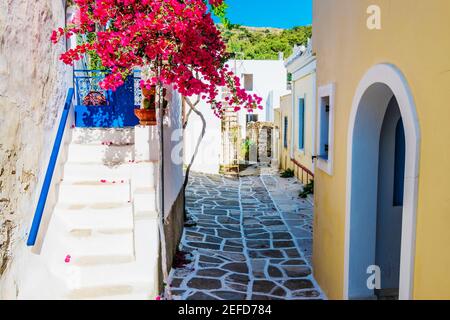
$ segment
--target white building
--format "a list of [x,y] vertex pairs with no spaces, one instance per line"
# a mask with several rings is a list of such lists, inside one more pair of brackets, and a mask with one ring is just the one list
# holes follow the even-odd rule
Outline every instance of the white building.
[[[251,94],[255,93],[263,99],[261,104],[265,108],[262,110],[257,110],[252,114],[248,114],[244,109],[238,113],[238,122],[241,127],[241,138],[247,136],[245,131],[247,120],[252,121],[274,121],[274,110],[278,105],[280,96],[286,91],[287,73],[283,60],[232,60],[227,63],[235,74],[240,77],[242,86]],[[222,148],[221,140],[222,136],[222,121],[214,115],[209,105],[202,101],[197,107],[203,114],[207,124],[205,136],[200,147],[192,169],[194,171],[209,173],[218,173],[220,168],[220,155]],[[184,137],[185,143],[184,147],[185,151],[185,164],[188,164],[194,152],[197,141],[202,129],[202,123],[200,118],[192,112],[189,118]],[[185,109],[185,115],[189,110],[189,105]]]

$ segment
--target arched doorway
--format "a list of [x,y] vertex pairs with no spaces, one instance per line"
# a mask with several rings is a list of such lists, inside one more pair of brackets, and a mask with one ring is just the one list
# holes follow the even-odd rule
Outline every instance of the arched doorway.
[[399,70],[391,65],[383,64],[375,66],[368,71],[359,84],[354,100],[350,117],[348,137],[347,192],[344,292],[344,298],[354,299],[375,298],[379,292],[369,287],[367,281],[373,266],[378,266],[381,270],[381,289],[391,295],[398,295],[400,299],[408,299],[412,298],[417,190],[420,132],[414,102],[406,81]]

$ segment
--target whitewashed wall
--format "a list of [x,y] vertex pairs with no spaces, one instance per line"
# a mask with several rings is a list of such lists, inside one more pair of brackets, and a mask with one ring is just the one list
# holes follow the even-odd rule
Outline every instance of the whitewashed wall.
[[[254,112],[258,115],[259,121],[272,121],[274,109],[279,103],[280,95],[286,92],[286,86],[287,72],[283,60],[232,60],[227,63],[239,78],[244,74],[253,74],[253,80],[254,90],[250,93],[257,93],[263,100],[261,104],[265,109]],[[209,105],[201,101],[198,108],[203,114],[207,123],[206,133],[193,166],[194,171],[217,174],[220,166],[221,138],[221,121],[212,112]],[[202,124],[201,120],[196,114],[191,114],[188,125],[185,131],[184,141],[185,149],[185,164],[188,164],[194,151],[197,139],[201,132]],[[242,129],[241,136],[245,137],[246,110],[239,112],[239,123]],[[190,109],[187,105],[185,114]]]
[[[253,74],[254,90],[250,93],[255,93],[263,99],[262,103],[261,103],[264,108],[263,110],[258,110],[254,113],[258,115],[258,121],[273,121],[273,110],[277,105],[279,101],[280,95],[286,91],[287,83],[287,71],[282,60],[237,60],[236,62],[232,61],[229,62],[230,67],[234,70],[236,75],[240,76],[243,74]],[[245,138],[245,130],[246,112],[240,112],[239,117],[239,121],[242,126],[241,136]]]
[[168,121],[164,129],[164,142],[165,147],[164,152],[165,166],[164,170],[165,174],[165,216],[169,213],[171,208],[178,196],[183,184],[183,150],[182,127],[182,116],[181,97],[178,92],[173,92],[169,108]]
[[44,175],[53,141],[69,83],[70,72],[57,58],[66,45],[53,46],[50,41],[51,32],[55,27],[64,26],[65,20],[64,1],[37,0],[33,1],[22,0],[0,1],[0,177],[0,298],[15,298],[19,273],[27,265],[28,249],[25,244],[26,234],[33,216],[40,184]]
[[[192,168],[193,171],[216,174],[219,172],[221,146],[221,120],[216,116],[214,114],[209,105],[202,101],[197,107],[198,110],[202,112],[207,124],[205,135],[201,144],[199,150]],[[188,125],[184,134],[184,146],[185,148],[184,159],[185,165],[189,163],[193,155],[198,138],[200,136],[202,129],[202,122],[199,116],[192,112],[188,120]],[[186,103],[186,114],[190,108]]]

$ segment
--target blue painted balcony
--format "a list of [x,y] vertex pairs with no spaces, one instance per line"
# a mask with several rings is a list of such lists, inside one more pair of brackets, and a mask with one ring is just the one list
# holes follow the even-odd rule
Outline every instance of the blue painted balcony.
[[[74,70],[75,102],[75,126],[83,128],[118,128],[131,127],[137,125],[139,121],[134,113],[134,109],[140,106],[142,94],[139,84],[140,78],[140,71],[136,71],[126,79],[124,84],[115,91],[102,89],[99,84],[109,72],[100,70]],[[89,99],[94,97],[98,99]]]

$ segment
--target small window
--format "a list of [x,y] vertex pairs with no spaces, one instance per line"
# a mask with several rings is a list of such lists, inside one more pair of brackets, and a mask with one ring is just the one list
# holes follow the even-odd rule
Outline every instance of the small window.
[[298,131],[299,129],[298,136],[298,146],[299,150],[304,150],[305,146],[304,147],[305,136],[304,138],[305,130],[305,101],[304,97],[299,99],[299,103],[298,112],[299,120]]
[[329,140],[330,106],[330,96],[326,96],[321,98],[320,105],[321,110],[320,111],[321,116],[320,119],[320,147],[319,151],[320,151],[319,157],[327,161],[329,157]]
[[292,90],[292,73],[287,73],[287,90]]
[[321,86],[318,91],[318,127],[317,150],[317,167],[328,174],[332,176],[333,168],[333,158],[334,126],[334,122],[335,108],[334,104],[335,90],[335,84],[330,84],[325,86]]
[[250,122],[258,122],[258,115],[256,114],[247,114],[246,117],[246,123],[248,124]]
[[244,85],[244,89],[248,91],[253,91],[253,74],[243,74]]
[[395,149],[394,172],[394,194],[393,196],[394,200],[393,206],[403,206],[404,190],[405,164],[406,145],[404,129],[402,119],[400,119],[396,127],[395,138]]
[[283,133],[284,133],[283,137],[284,141],[284,148],[287,148],[288,146],[288,117],[284,117],[284,128]]

